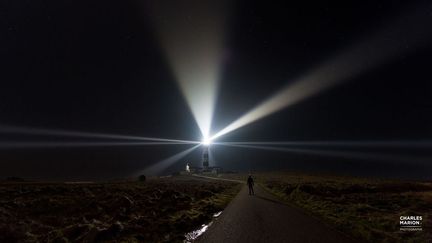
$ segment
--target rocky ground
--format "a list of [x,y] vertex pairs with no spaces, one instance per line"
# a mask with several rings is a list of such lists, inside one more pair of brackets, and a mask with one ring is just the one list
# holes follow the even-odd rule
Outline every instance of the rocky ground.
[[174,177],[162,179],[150,180],[146,182],[91,183],[83,184],[49,183],[0,183],[0,242],[91,242],[98,241],[121,242],[181,242],[185,239],[184,235],[210,220],[213,214],[222,210],[226,205],[239,190],[239,185],[235,183],[218,181],[209,181],[184,177]]

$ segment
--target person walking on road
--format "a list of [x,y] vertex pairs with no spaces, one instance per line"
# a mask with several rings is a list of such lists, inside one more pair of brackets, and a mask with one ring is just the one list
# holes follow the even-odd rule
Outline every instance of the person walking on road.
[[254,195],[254,189],[253,191],[254,181],[251,175],[250,174],[247,180],[247,182],[249,190],[249,195]]

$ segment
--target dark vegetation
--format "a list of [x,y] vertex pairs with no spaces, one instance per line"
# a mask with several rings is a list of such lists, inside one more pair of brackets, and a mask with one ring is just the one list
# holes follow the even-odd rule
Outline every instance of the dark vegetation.
[[146,176],[144,175],[140,175],[138,178],[139,181],[144,182],[146,181]]
[[213,213],[221,211],[237,192],[239,187],[236,183],[200,180],[184,177],[173,177],[162,179],[149,179],[145,182],[87,183],[68,184],[64,183],[12,183],[8,182],[0,183],[0,242],[93,242],[97,241],[134,242],[181,242],[185,239],[184,234],[211,220]]

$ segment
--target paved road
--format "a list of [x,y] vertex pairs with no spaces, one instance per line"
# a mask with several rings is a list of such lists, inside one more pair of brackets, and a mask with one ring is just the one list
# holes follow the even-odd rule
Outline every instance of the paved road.
[[289,206],[279,201],[273,196],[262,189],[258,186],[255,186],[255,196],[249,196],[245,185],[240,192],[227,207],[222,214],[197,241],[200,242],[218,242],[216,243],[243,242],[249,243],[256,242],[301,242],[338,243],[357,242],[324,224],[313,217],[305,214],[300,210]]

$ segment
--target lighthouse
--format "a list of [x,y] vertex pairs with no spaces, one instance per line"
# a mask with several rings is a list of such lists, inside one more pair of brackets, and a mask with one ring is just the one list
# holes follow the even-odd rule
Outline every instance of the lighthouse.
[[203,147],[202,163],[203,169],[204,171],[208,170],[209,166],[209,150],[208,152],[209,146],[203,146]]

